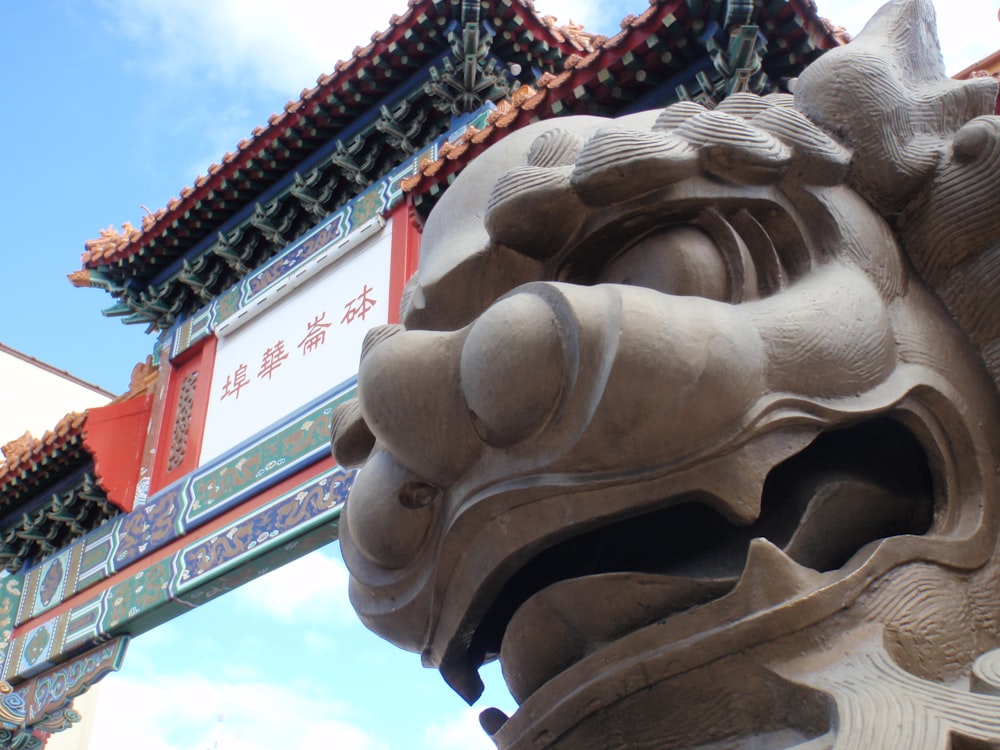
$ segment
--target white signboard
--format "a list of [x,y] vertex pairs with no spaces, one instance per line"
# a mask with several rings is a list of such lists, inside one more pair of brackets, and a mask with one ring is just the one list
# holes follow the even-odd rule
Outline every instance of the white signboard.
[[201,465],[227,452],[356,374],[364,335],[370,328],[387,323],[391,248],[391,221],[378,233],[354,251],[329,266],[233,332],[220,334],[214,367],[200,460]]

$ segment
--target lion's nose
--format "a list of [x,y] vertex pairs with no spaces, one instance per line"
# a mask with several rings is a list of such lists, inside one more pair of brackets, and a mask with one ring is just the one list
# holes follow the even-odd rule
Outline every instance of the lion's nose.
[[411,564],[422,551],[439,512],[443,493],[438,487],[425,482],[400,465],[392,456],[380,450],[376,450],[355,482],[342,516],[345,556],[354,575],[359,576],[365,568],[354,554],[355,550],[377,569],[388,571],[400,570]]
[[[331,417],[331,447],[334,459],[343,467],[348,468],[359,466],[367,460],[372,451],[375,441],[374,435],[365,421],[357,397],[337,406]],[[362,345],[361,360],[364,360],[369,351],[385,340],[403,331],[403,326],[396,324],[375,326],[366,334]]]

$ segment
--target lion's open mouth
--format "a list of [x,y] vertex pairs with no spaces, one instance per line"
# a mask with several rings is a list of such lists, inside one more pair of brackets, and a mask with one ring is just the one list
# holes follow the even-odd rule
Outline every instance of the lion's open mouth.
[[499,657],[513,697],[522,702],[548,680],[609,643],[641,628],[729,595],[743,574],[752,539],[764,538],[799,565],[821,572],[837,570],[865,545],[890,536],[927,533],[934,521],[934,492],[925,452],[910,432],[893,419],[883,418],[823,433],[806,449],[772,469],[765,483],[760,516],[750,525],[736,526],[693,494],[656,511],[623,519],[559,543],[538,554],[507,581],[478,625],[468,650],[469,668],[474,670],[486,660]]

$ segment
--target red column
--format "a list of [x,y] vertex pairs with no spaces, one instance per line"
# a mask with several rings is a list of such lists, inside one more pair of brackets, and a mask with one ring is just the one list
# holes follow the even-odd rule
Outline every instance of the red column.
[[[156,452],[150,486],[150,494],[197,468],[210,393],[213,366],[217,343],[215,336],[208,336],[171,363],[159,432],[156,444]],[[185,382],[193,374],[194,395],[181,393]],[[183,440],[182,452],[173,454],[171,450],[175,440]],[[182,397],[191,399],[189,406],[179,410]]]
[[411,200],[408,198],[394,209],[391,215],[392,223],[391,260],[389,294],[389,323],[400,323],[400,304],[405,284],[417,269],[421,235],[421,226]]

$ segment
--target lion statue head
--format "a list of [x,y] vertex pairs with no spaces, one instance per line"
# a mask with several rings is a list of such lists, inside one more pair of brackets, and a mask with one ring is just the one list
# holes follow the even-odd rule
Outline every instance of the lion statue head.
[[958,83],[944,77],[929,0],[895,0],[880,11],[852,44],[828,53],[804,72],[791,94],[733,95],[711,110],[689,101],[614,121],[576,116],[521,128],[471,163],[435,207],[425,227],[420,267],[403,300],[403,323],[369,333],[360,362],[358,397],[334,416],[334,454],[343,465],[364,465],[343,513],[341,535],[354,607],[371,630],[424,658],[470,703],[482,692],[478,667],[496,657],[519,708],[513,716],[484,711],[483,725],[500,748],[975,748],[1000,739],[1000,658],[997,459],[1000,455],[1000,315],[996,303],[1000,264],[1000,118],[992,116],[997,84],[988,78]]

